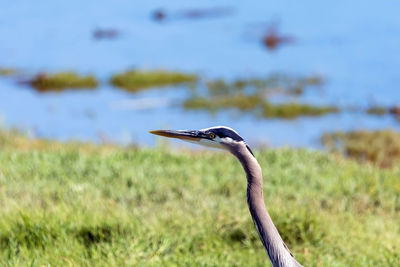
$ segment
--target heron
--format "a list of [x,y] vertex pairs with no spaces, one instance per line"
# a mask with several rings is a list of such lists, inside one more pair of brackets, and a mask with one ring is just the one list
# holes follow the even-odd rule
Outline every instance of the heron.
[[256,229],[270,261],[273,267],[303,267],[295,258],[286,245],[281,237],[268,212],[264,202],[262,186],[262,171],[260,166],[251,149],[241,136],[234,129],[224,126],[216,126],[199,130],[159,130],[149,131],[153,134],[165,137],[174,138],[205,146],[223,149],[228,151],[234,155],[240,162],[246,174],[247,180],[247,202],[250,213]]

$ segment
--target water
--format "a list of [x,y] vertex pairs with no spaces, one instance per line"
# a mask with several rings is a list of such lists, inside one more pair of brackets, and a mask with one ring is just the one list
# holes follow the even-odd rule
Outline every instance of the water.
[[[111,74],[133,67],[148,69],[167,69],[198,73],[207,78],[223,77],[229,79],[246,76],[262,76],[274,72],[298,75],[322,75],[326,81],[321,92],[304,94],[300,101],[313,103],[363,107],[371,104],[394,105],[400,102],[400,52],[400,2],[392,0],[367,3],[363,1],[339,1],[329,3],[312,0],[307,2],[291,1],[280,2],[250,1],[203,1],[199,2],[177,1],[56,1],[2,1],[0,12],[0,66],[18,67],[32,74],[42,71],[53,71],[73,70],[82,73],[94,73],[103,83],[96,91],[84,91],[42,94],[16,84],[12,79],[0,78],[0,115],[8,126],[16,126],[31,130],[36,136],[65,140],[75,139],[97,141],[106,139],[125,144],[132,142],[151,146],[155,140],[147,131],[158,128],[203,128],[214,125],[227,125],[234,128],[253,144],[308,146],[318,147],[318,139],[322,132],[334,130],[400,128],[395,118],[370,116],[360,113],[344,113],[315,118],[301,118],[296,120],[260,119],[228,112],[212,115],[203,112],[185,111],[172,104],[183,98],[184,90],[162,89],[130,94],[106,85]],[[216,6],[231,8],[233,15],[212,18],[194,19],[175,18],[159,23],[150,17],[155,9],[164,8],[168,14],[195,8],[211,8]],[[279,33],[295,36],[296,41],[273,51],[266,50],[259,40],[271,21],[279,22]],[[110,40],[94,40],[93,31],[98,28],[113,28],[121,32],[117,39]]]

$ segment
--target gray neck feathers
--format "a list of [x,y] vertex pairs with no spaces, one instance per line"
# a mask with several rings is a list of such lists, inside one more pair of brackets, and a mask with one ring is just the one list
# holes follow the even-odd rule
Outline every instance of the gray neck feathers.
[[269,214],[266,208],[264,201],[262,187],[262,173],[261,168],[256,159],[248,150],[245,144],[237,143],[239,144],[230,150],[238,159],[246,172],[247,178],[247,201],[252,218],[264,247],[273,266],[278,267],[301,266],[295,259],[284,243]]

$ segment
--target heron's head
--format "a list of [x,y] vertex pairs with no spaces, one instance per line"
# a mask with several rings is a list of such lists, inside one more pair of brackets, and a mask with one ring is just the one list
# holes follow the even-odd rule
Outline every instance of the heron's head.
[[242,137],[234,130],[228,127],[224,126],[216,126],[208,128],[199,130],[158,130],[150,131],[150,133],[166,137],[179,139],[193,143],[199,144],[205,146],[224,149],[232,151],[236,147],[245,145],[251,154],[253,154],[251,150]]

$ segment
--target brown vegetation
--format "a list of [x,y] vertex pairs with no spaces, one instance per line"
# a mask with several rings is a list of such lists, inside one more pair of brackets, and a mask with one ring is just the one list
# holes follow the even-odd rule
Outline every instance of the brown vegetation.
[[370,162],[378,165],[382,167],[389,167],[396,163],[400,163],[400,133],[391,130],[369,131],[361,130],[363,131],[339,132],[330,133],[322,135],[322,141],[325,146],[332,151],[340,152],[347,157],[353,158],[362,162]]

